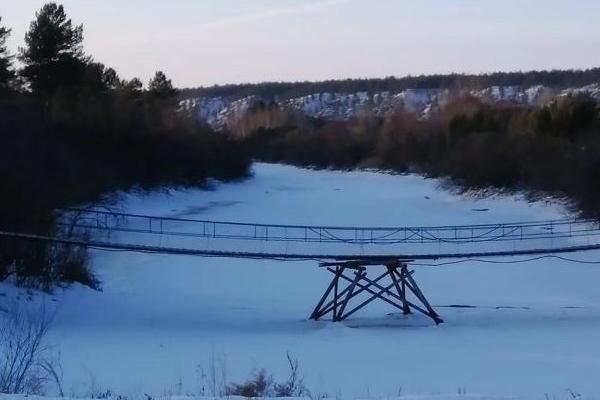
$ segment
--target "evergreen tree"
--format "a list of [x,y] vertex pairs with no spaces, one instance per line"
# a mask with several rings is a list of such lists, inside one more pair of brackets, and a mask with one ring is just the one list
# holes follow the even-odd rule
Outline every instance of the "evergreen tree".
[[12,55],[10,55],[6,46],[6,41],[10,35],[11,30],[6,28],[1,25],[2,18],[0,16],[0,95],[7,93],[11,88],[12,83],[15,76],[12,66]]
[[161,71],[157,71],[154,77],[150,80],[148,90],[149,95],[153,98],[157,99],[166,100],[170,100],[174,99],[177,95],[177,90],[174,89],[171,80],[167,78],[165,74]]
[[50,95],[62,87],[71,87],[80,83],[86,71],[86,66],[89,60],[84,54],[82,45],[83,37],[83,25],[75,26],[67,16],[62,5],[54,3],[48,3],[43,6],[40,11],[36,13],[36,18],[31,24],[25,38],[26,47],[20,50],[19,59],[25,65],[20,74],[29,82],[32,91],[37,94]]
[[120,88],[122,83],[116,71],[112,68],[107,68],[103,63],[91,62],[87,64],[84,77],[82,84],[82,88],[86,88],[88,90],[94,95],[101,94],[105,94]]
[[177,92],[173,87],[172,83],[163,72],[157,71],[152,79],[150,80],[145,98],[145,115],[146,125],[150,130],[155,131],[157,127],[166,127],[170,129],[174,128],[176,122]]
[[142,94],[143,86],[143,82],[137,77],[127,81],[126,80],[121,82],[121,89],[125,91],[134,95],[138,96]]

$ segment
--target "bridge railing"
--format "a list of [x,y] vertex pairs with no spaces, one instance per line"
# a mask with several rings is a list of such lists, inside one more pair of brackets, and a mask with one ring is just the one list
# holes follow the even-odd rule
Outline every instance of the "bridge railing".
[[389,247],[429,245],[447,246],[452,245],[481,245],[503,242],[552,242],[564,239],[574,240],[581,239],[589,240],[600,239],[600,222],[592,219],[567,219],[510,223],[422,227],[415,226],[397,227],[353,227],[269,224],[219,221],[142,215],[125,213],[102,209],[66,209],[59,223],[65,228],[91,231],[97,234],[121,234],[130,237],[144,237],[159,236],[163,238],[196,239],[210,240],[214,243],[219,242],[273,242],[342,245],[346,248],[357,246],[364,248],[385,246]]
[[94,209],[81,210],[67,209],[60,223],[62,226],[104,231],[190,237],[222,239],[297,242],[329,242],[361,245],[372,244],[386,245],[405,243],[472,243],[502,241],[519,241],[600,236],[600,222],[592,219],[571,219],[493,224],[479,224],[456,226],[441,226],[419,227],[415,226],[397,227],[350,227],[303,225],[290,225],[232,222],[140,215]]
[[289,258],[347,259],[353,257],[392,257],[416,259],[429,259],[445,257],[510,255],[517,254],[537,254],[578,249],[600,249],[600,221],[592,219],[559,219],[544,221],[447,226],[361,227],[351,227],[308,225],[293,225],[235,222],[144,215],[125,213],[104,208],[57,210],[58,227],[51,236],[46,232],[13,232],[0,229],[0,237],[53,241],[98,248],[200,255],[241,255],[260,258],[266,255]]

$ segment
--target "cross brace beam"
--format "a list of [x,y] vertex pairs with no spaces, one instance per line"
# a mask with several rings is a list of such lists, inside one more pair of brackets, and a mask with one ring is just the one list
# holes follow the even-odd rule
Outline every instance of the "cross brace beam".
[[[311,315],[310,319],[317,320],[331,314],[332,321],[341,321],[349,317],[375,300],[381,300],[402,311],[405,315],[410,314],[414,311],[419,312],[429,317],[437,324],[444,322],[440,316],[434,311],[412,276],[413,271],[409,271],[407,262],[399,261],[389,261],[380,265],[386,269],[374,279],[367,277],[367,266],[374,266],[373,261],[342,261],[344,262],[320,264],[333,274],[333,278]],[[362,300],[351,308],[348,306],[362,293]]]

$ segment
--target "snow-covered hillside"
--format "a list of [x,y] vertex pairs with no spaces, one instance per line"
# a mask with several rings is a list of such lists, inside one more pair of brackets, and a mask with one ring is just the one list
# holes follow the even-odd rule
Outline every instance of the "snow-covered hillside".
[[[61,352],[65,393],[84,396],[109,391],[134,397],[207,394],[211,373],[220,382],[241,382],[258,368],[266,368],[279,382],[288,375],[286,352],[297,358],[308,389],[315,398],[326,396],[340,399],[397,397],[399,393],[409,399],[450,398],[459,392],[465,398],[571,399],[570,389],[588,399],[599,398],[600,350],[600,311],[600,267],[547,259],[517,264],[489,264],[474,262],[442,267],[415,267],[415,278],[446,322],[436,327],[427,317],[397,315],[384,303],[374,303],[343,323],[307,319],[331,277],[313,261],[293,262],[184,257],[94,251],[93,264],[103,284],[101,293],[79,286],[46,295],[18,290],[5,283],[0,285],[0,302],[7,302],[18,296],[25,302],[43,302],[57,311],[50,338]],[[219,184],[211,191],[193,190],[124,195],[118,207],[134,213],[207,219],[299,224],[366,225],[433,225],[541,220],[565,216],[563,208],[545,201],[530,203],[518,197],[469,198],[439,190],[437,181],[414,176],[397,176],[366,172],[309,171],[286,166],[257,164],[254,177],[246,182]],[[599,260],[600,251],[574,255],[577,259]]]
[[[444,105],[451,96],[451,91],[436,89],[410,89],[397,93],[385,92],[329,93],[315,93],[310,95],[285,99],[261,99],[258,95],[232,99],[221,97],[208,97],[185,99],[180,104],[181,108],[196,113],[198,119],[218,129],[225,127],[240,117],[251,107],[259,101],[269,102],[275,101],[280,108],[297,112],[307,116],[335,120],[345,120],[366,111],[381,115],[400,108],[426,118],[437,108]],[[584,93],[600,100],[600,84],[593,84],[588,86],[559,90],[541,85],[524,88],[517,86],[494,86],[479,90],[472,90],[464,92],[487,102],[535,105],[543,104],[555,98]]]
[[[425,118],[434,110],[447,102],[451,91],[435,89],[410,89],[396,93],[386,91],[371,93],[366,92],[348,93],[317,93],[305,96],[285,99],[262,99],[257,96],[252,96],[232,99],[220,97],[211,97],[188,99],[181,102],[182,108],[196,113],[199,119],[218,129],[225,127],[245,113],[250,107],[260,101],[268,102],[275,101],[281,108],[294,111],[307,116],[335,120],[344,120],[355,116],[364,111],[372,112],[378,115],[383,115],[393,110],[401,108]],[[534,86],[526,88],[515,86],[495,86],[479,90],[472,90],[464,92],[488,102],[536,105],[544,103],[554,98],[571,94],[587,93],[600,101],[600,85],[595,84],[582,87],[559,90],[544,86]]]

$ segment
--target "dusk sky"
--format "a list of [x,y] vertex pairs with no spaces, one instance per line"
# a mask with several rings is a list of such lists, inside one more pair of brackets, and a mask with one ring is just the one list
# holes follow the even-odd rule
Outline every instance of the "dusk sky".
[[[230,83],[282,80],[286,81],[457,72],[481,72],[563,68],[586,68],[600,66],[600,1],[594,0],[409,0],[124,0],[63,0],[63,4],[74,22],[84,24],[85,48],[95,59],[113,67],[125,78],[137,76],[147,81],[155,70],[162,69],[180,87]],[[9,44],[13,51],[22,45],[25,32],[36,11],[43,5],[43,0],[4,0],[0,6],[3,24],[14,29]]]

